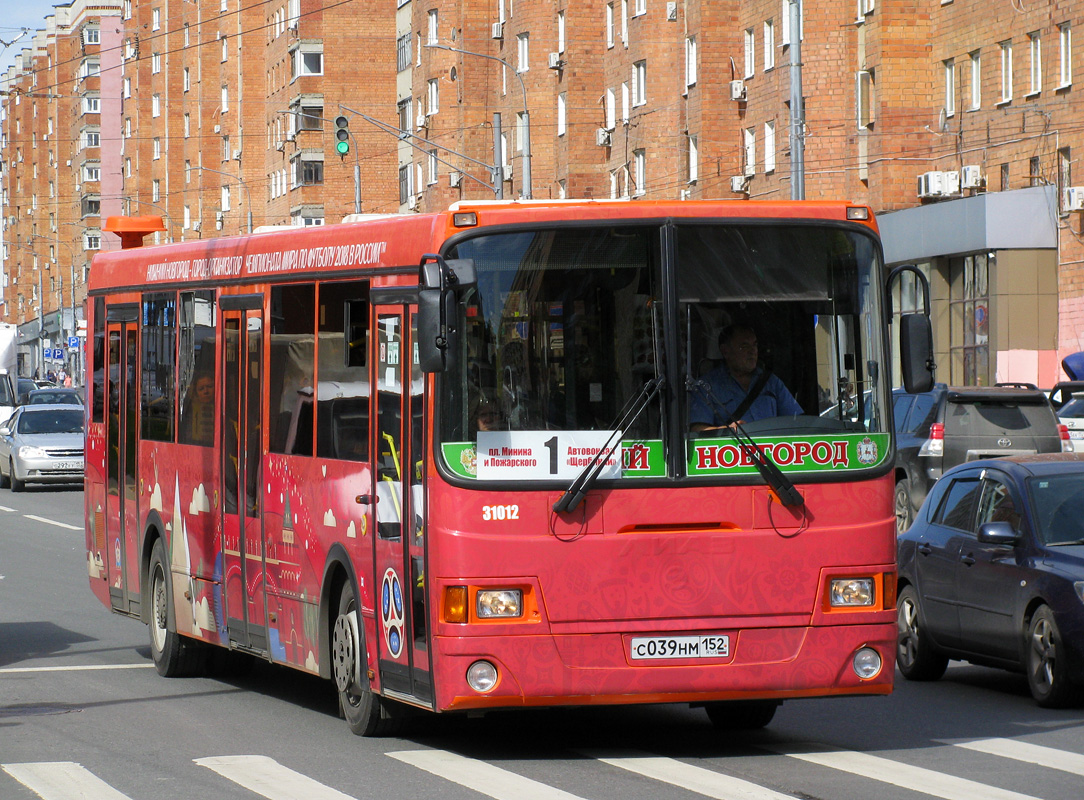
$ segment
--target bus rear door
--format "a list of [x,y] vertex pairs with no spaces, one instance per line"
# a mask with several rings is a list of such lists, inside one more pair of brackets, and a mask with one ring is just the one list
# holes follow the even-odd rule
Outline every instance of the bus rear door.
[[140,609],[139,568],[139,545],[141,538],[138,528],[137,458],[138,396],[137,368],[139,304],[131,303],[110,306],[107,313],[107,344],[104,374],[106,382],[107,412],[105,419],[105,453],[107,482],[106,499],[106,551],[103,556],[107,566],[111,608],[120,613],[137,615]]
[[407,336],[403,328],[408,315],[406,306],[374,306],[377,334],[372,340],[377,351],[371,361],[376,369],[373,416],[377,419],[373,493],[376,498],[377,534],[374,538],[374,555],[377,621],[380,633],[377,644],[382,687],[389,696],[402,696],[431,707],[434,698],[430,670],[428,610],[426,601],[424,521],[424,376],[412,355],[417,323],[411,314],[411,336]]
[[263,393],[263,330],[262,295],[222,296],[220,302],[223,335],[222,486],[223,581],[225,585],[225,614],[230,645],[265,654],[268,649],[266,618],[266,554],[263,535],[260,482],[263,426],[262,421]]

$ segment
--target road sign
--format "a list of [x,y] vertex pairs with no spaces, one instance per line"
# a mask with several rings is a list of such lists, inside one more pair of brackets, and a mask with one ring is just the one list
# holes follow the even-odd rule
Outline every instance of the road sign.
[[72,349],[77,349],[79,346],[79,336],[68,336],[68,347]]
[[54,348],[52,351],[52,357],[57,360],[62,360],[64,357],[63,349],[59,348]]

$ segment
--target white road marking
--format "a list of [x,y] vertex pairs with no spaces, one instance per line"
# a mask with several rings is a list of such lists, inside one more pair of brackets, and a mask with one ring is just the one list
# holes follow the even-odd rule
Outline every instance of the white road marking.
[[610,765],[662,782],[668,783],[717,800],[794,800],[792,795],[784,794],[744,780],[685,763],[675,759],[628,751],[579,751],[586,755]]
[[270,800],[350,800],[355,800],[347,795],[286,767],[269,757],[256,755],[240,755],[236,756],[223,756],[194,759],[195,764],[209,768],[225,778]]
[[441,750],[411,750],[386,753],[391,757],[421,769],[497,800],[583,800],[577,796],[484,762]]
[[154,663],[142,663],[138,664],[98,665],[45,666],[39,667],[0,668],[0,674],[50,672],[87,671],[153,668]]
[[840,750],[811,745],[761,746],[765,749],[795,758],[904,788],[916,792],[948,800],[974,800],[979,797],[985,800],[1035,800],[1037,798],[973,781],[861,752]]
[[956,746],[1019,761],[1036,764],[1048,768],[1084,776],[1084,755],[1009,739],[998,738],[966,742],[955,742]]
[[71,530],[83,531],[85,526],[76,526],[64,523],[46,518],[27,514],[24,518],[59,527]]
[[2,765],[3,770],[44,800],[71,800],[75,798],[82,800],[131,800],[128,796],[114,789],[81,765],[74,762],[38,762],[36,763],[6,764]]
[[18,509],[2,506],[0,506],[0,511],[7,512],[15,513]]

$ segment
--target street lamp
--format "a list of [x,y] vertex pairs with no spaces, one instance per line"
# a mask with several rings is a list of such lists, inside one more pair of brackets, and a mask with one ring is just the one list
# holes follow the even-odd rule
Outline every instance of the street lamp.
[[529,112],[527,102],[527,94],[523,80],[518,70],[512,68],[510,64],[498,57],[486,54],[434,43],[423,45],[427,48],[432,48],[470,55],[497,61],[513,72],[519,82],[523,96],[523,129],[522,144],[523,174],[521,192],[523,199],[532,199],[531,166],[530,131]]
[[234,179],[238,181],[246,193],[246,203],[248,207],[247,219],[249,235],[253,232],[253,218],[251,201],[251,197],[246,182],[238,175],[234,175],[231,173],[224,172],[203,166],[199,166],[195,168],[204,171],[208,171]]

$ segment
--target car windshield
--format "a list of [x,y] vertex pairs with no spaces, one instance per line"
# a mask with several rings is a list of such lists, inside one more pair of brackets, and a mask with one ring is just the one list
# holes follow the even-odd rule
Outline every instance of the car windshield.
[[78,405],[82,402],[77,392],[58,392],[48,391],[42,392],[41,390],[30,393],[29,404],[33,405],[38,404],[71,404]]
[[1036,513],[1038,538],[1046,545],[1054,545],[1084,542],[1084,472],[1029,478],[1028,489]]
[[1084,417],[1084,396],[1080,395],[1074,394],[1073,399],[1058,409],[1057,413],[1059,417],[1066,418],[1079,418]]
[[26,412],[21,415],[18,421],[17,433],[22,434],[53,434],[84,433],[84,417],[82,411],[54,410]]

